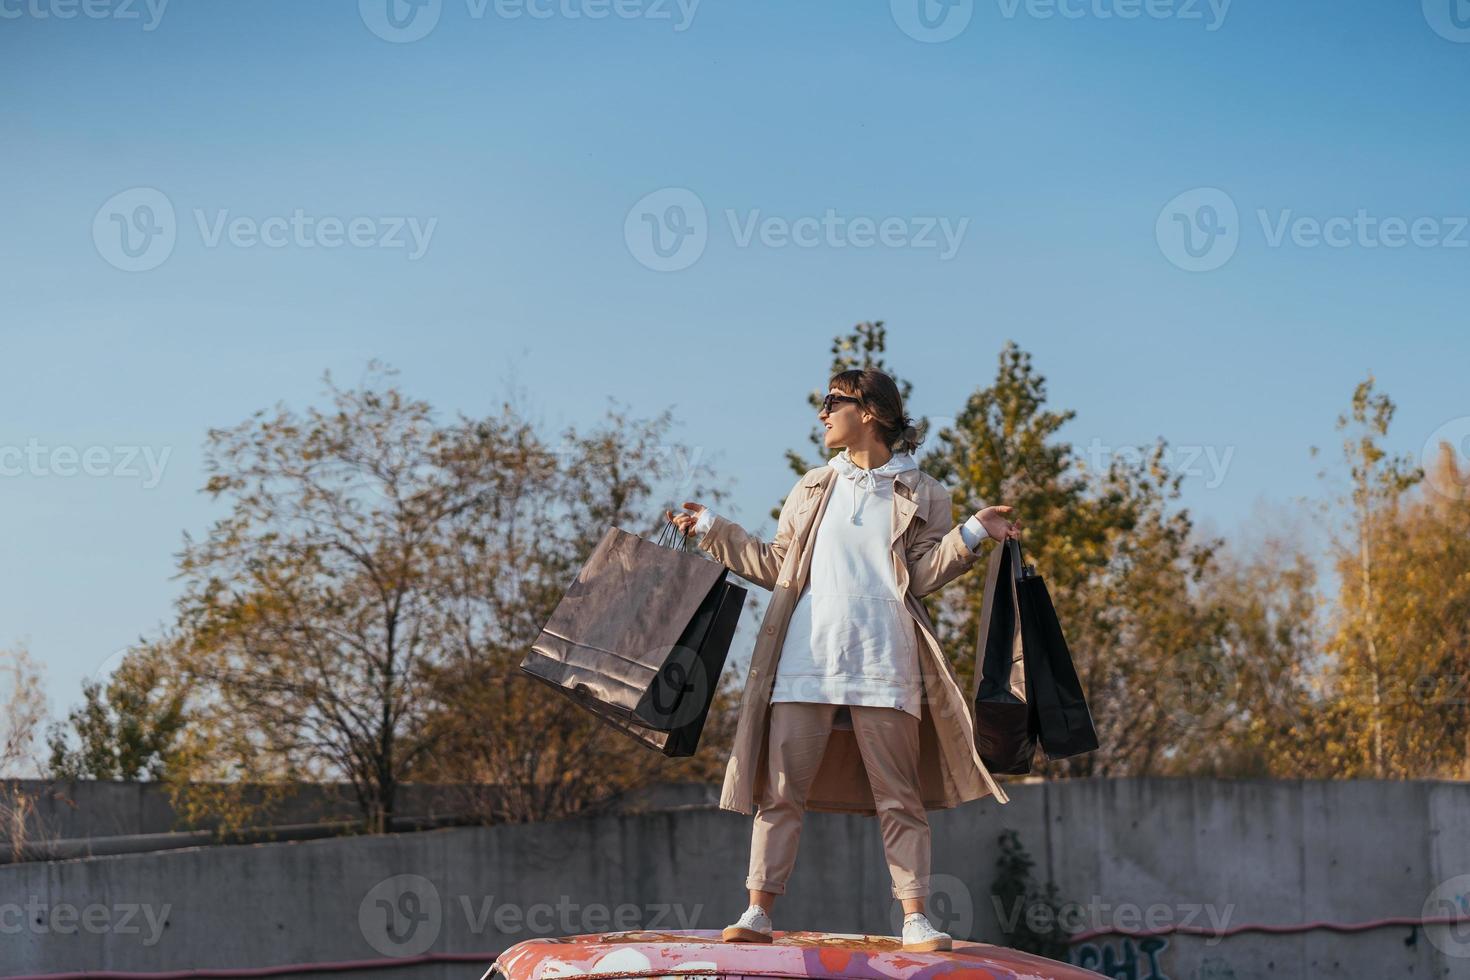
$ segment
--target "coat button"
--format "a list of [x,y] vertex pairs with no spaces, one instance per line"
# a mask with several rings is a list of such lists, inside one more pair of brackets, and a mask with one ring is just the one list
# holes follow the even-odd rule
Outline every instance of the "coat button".
[[778,582],[779,587],[783,588],[787,588],[790,586],[790,582],[788,579],[784,579]]
[[765,632],[768,634],[774,634],[774,626],[767,626]]

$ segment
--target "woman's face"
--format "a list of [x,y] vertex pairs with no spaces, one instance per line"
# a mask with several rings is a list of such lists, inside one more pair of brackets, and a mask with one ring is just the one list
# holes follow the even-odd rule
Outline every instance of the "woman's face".
[[[825,444],[828,448],[842,448],[863,443],[866,424],[863,420],[863,410],[861,405],[851,402],[835,402],[830,413],[819,409],[819,417],[826,427]],[[847,393],[834,388],[828,394],[851,397]]]

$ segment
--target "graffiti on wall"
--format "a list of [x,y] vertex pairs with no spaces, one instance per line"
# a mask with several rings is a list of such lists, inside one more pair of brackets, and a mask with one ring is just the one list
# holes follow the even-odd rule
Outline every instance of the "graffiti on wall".
[[[1165,937],[1153,936],[1138,939],[1123,937],[1112,943],[1085,943],[1078,946],[1071,952],[1071,963],[1118,980],[1170,980],[1160,962],[1161,955],[1168,946],[1168,941]],[[1190,980],[1236,980],[1236,974],[1227,961],[1221,958],[1206,956],[1191,975]]]
[[1135,940],[1131,937],[1123,937],[1115,942],[1081,944],[1072,951],[1072,963],[1117,980],[1171,980],[1159,965],[1159,955],[1168,945],[1167,938],[1154,936]]

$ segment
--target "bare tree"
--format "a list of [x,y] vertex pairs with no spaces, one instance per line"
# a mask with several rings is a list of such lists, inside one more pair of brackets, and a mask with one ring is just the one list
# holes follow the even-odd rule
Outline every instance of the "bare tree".
[[[496,783],[491,796],[516,798],[510,810],[490,808],[499,817],[525,818],[567,811],[644,779],[660,759],[520,677],[516,666],[586,555],[610,523],[644,532],[670,502],[686,499],[694,473],[679,468],[689,455],[669,452],[668,414],[647,424],[613,413],[611,425],[583,437],[571,431],[553,448],[508,404],[498,416],[437,421],[428,403],[408,398],[385,381],[391,372],[377,366],[359,388],[341,389],[327,379],[330,408],[261,412],[235,428],[209,432],[207,491],[231,508],[202,541],[187,540],[180,566],[187,585],[179,623],[191,640],[182,663],[200,683],[178,754],[193,782],[217,786],[345,778],[353,785],[369,831],[390,829],[400,784],[415,777]],[[685,482],[657,501],[652,494],[677,475]]]
[[24,851],[32,828],[37,796],[25,788],[20,777],[38,770],[36,746],[46,712],[41,670],[23,646],[0,651],[0,824],[11,853],[11,860],[18,860]]

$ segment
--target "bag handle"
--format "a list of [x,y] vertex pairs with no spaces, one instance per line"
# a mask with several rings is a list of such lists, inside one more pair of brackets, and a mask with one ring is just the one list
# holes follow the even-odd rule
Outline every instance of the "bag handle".
[[690,535],[680,531],[666,513],[663,526],[655,543],[659,545],[676,551],[687,552],[691,550],[688,546]]
[[1023,564],[1021,550],[1018,538],[1006,538],[1006,544],[1009,549],[1013,575],[1016,581],[1023,581],[1035,576],[1035,566]]

